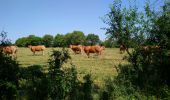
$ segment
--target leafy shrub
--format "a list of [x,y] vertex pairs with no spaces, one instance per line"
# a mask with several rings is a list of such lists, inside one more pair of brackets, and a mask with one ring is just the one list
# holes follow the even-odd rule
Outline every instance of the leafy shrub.
[[88,74],[84,76],[84,80],[85,82],[83,84],[83,91],[84,95],[83,96],[84,100],[93,100],[92,94],[93,86],[93,82],[91,78],[91,76],[92,75]]
[[77,77],[77,73],[74,67],[73,67],[70,69],[66,69],[62,68],[62,65],[66,62],[71,58],[67,50],[63,49],[62,51],[53,51],[53,55],[52,53],[51,58],[49,61],[49,71],[48,75],[50,84],[49,85],[49,95],[51,99],[55,99],[60,100],[67,98],[69,98],[69,94],[71,99],[76,98],[76,95],[74,97],[74,93],[76,94],[76,89],[74,88],[76,88],[78,84],[77,81],[78,83]]
[[18,95],[17,88],[18,90],[18,82],[19,68],[19,64],[14,60],[10,57],[5,55],[1,52],[0,53],[0,95],[1,93],[0,98],[1,100],[4,99],[16,99]]
[[48,80],[45,73],[43,71],[41,66],[37,65],[32,65],[34,66],[29,66],[26,68],[22,68],[20,75],[21,74],[20,78],[21,76],[21,82],[24,82],[24,84],[21,84],[21,88],[24,92],[25,97],[29,100],[46,100],[48,97]]

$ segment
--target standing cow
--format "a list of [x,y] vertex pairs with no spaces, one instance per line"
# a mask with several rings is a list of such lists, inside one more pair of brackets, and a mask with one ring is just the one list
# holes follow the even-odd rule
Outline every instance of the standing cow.
[[101,52],[106,48],[104,46],[100,46],[96,45],[97,46],[84,46],[84,51],[87,55],[89,59],[90,53],[96,53],[97,55],[101,55]]
[[43,45],[33,46],[30,45],[28,46],[33,53],[34,56],[35,54],[35,52],[39,52],[42,51],[42,55],[44,55],[44,50],[47,48]]
[[4,53],[8,55],[12,55],[12,57],[16,59],[17,58],[17,54],[18,48],[17,46],[0,46],[0,50]]
[[79,54],[82,53],[83,47],[82,45],[70,45],[70,47],[75,54]]

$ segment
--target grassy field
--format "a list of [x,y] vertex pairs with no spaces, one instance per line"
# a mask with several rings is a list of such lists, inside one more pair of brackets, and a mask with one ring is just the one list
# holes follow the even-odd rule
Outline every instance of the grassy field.
[[[71,62],[75,65],[78,73],[78,77],[81,81],[85,74],[91,74],[94,81],[94,83],[98,84],[99,85],[103,85],[105,79],[106,79],[109,77],[115,76],[117,74],[115,69],[114,66],[119,64],[120,63],[122,64],[127,63],[126,61],[122,60],[122,59],[125,54],[120,54],[118,48],[106,48],[105,51],[103,51],[102,55],[98,56],[91,54],[91,56],[89,59],[84,52],[81,56],[81,54],[76,54],[76,55],[69,49],[68,49],[72,59],[68,61],[68,63],[63,66],[65,67],[69,67]],[[22,67],[26,67],[32,65],[41,65],[44,67],[48,66],[48,59],[49,59],[53,49],[57,50],[61,50],[61,48],[48,48],[45,50],[45,54],[46,55],[42,56],[42,52],[37,52],[35,56],[33,56],[33,55],[29,48],[19,48],[17,55],[18,55],[17,60]]]

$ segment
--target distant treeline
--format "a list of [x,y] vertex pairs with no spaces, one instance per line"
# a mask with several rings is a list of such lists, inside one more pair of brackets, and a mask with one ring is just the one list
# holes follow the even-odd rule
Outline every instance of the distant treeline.
[[65,34],[56,34],[56,36],[53,36],[49,34],[47,34],[42,37],[37,36],[33,35],[28,35],[30,36],[20,38],[16,40],[15,44],[20,47],[27,47],[29,45],[45,45],[47,47],[67,47],[71,44],[79,45],[77,44],[86,45],[103,45],[107,47],[114,47],[118,46],[115,40],[115,42],[114,42],[110,39],[104,40],[106,41],[101,41],[98,35],[91,33],[87,35],[86,36],[83,32],[79,31],[73,31],[73,32]]

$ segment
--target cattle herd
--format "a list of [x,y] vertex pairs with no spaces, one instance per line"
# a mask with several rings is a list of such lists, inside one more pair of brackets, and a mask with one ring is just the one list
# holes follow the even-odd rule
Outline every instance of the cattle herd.
[[[69,46],[70,48],[74,53],[75,54],[82,54],[83,52],[84,50],[84,52],[88,57],[88,58],[90,57],[90,53],[95,53],[97,55],[101,55],[103,50],[105,50],[105,47],[103,46],[97,45],[91,46],[75,45],[71,45]],[[16,54],[18,50],[18,47],[16,46],[0,46],[0,51],[1,51],[6,54],[8,55],[12,55],[13,58],[17,58],[17,54]],[[44,55],[44,50],[47,48],[43,45],[33,46],[30,45],[28,46],[33,53],[34,56],[35,54],[35,52],[39,52],[42,51],[42,55]],[[154,49],[158,49],[161,47],[159,46],[143,46],[141,47],[143,50]],[[125,52],[127,48],[123,45],[120,45],[120,53],[124,53]]]
[[97,55],[101,55],[102,51],[106,49],[104,48],[106,47],[97,45],[93,46],[89,46],[77,45],[70,45],[70,47],[75,54],[82,54],[83,50],[85,52],[89,59],[90,53],[96,53]]
[[[8,55],[12,55],[12,58],[16,59],[17,58],[17,54],[18,48],[17,46],[0,46],[0,51]],[[32,46],[30,45],[28,46],[33,53],[33,55],[35,55],[35,51],[36,52],[39,51],[37,52],[42,51],[42,55],[44,55],[44,51],[46,47],[44,45]]]
[[[103,46],[96,45],[94,46],[90,46],[76,45],[70,45],[70,49],[76,54],[82,54],[83,50],[87,55],[89,58],[90,54],[90,53],[94,53],[98,55],[101,55],[103,50],[106,48]],[[17,46],[0,46],[0,51],[1,51],[6,54],[8,55],[12,55],[13,58],[17,58],[17,54],[18,48]],[[33,53],[34,56],[35,54],[35,52],[39,52],[42,51],[42,55],[44,55],[44,50],[47,48],[43,45],[33,46],[29,45],[28,48],[30,48],[30,49]]]

